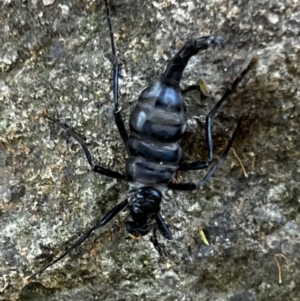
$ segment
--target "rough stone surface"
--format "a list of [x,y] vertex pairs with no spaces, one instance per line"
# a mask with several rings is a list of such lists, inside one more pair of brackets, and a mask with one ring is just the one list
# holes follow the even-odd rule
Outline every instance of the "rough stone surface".
[[[106,227],[98,231],[80,247],[28,285],[24,279],[56,257],[118,202],[127,197],[127,184],[91,172],[80,147],[59,129],[41,118],[42,111],[67,123],[89,143],[90,148],[102,165],[121,172],[124,168],[125,152],[114,123],[111,82],[110,43],[104,8],[101,1],[58,0],[46,7],[41,1],[1,1],[0,70],[0,300],[232,300],[273,300],[299,300],[300,274],[300,216],[300,145],[299,132],[300,18],[299,5],[296,0],[252,1],[237,0],[145,1],[139,0],[113,1],[113,26],[119,57],[123,64],[123,78],[119,84],[123,116],[126,121],[141,89],[161,73],[168,60],[189,37],[214,33],[224,37],[227,47],[223,50],[212,49],[191,59],[182,82],[183,89],[203,79],[212,97],[204,98],[199,91],[185,92],[189,130],[182,142],[186,162],[206,157],[204,123],[205,117],[223,91],[255,55],[259,57],[259,63],[246,77],[220,111],[214,122],[215,159],[221,155],[240,115],[245,115],[242,127],[233,147],[242,161],[248,174],[247,179],[232,152],[204,189],[194,192],[170,192],[162,207],[162,212],[174,235],[173,242],[158,238],[168,257],[161,258],[147,236],[140,241],[126,239],[124,224],[126,213],[122,214]],[[181,173],[185,181],[202,179],[204,172]],[[198,227],[203,227],[210,245],[206,246],[199,237]],[[278,284],[279,271],[274,258],[274,254],[283,254],[277,258],[281,269],[282,284]]]

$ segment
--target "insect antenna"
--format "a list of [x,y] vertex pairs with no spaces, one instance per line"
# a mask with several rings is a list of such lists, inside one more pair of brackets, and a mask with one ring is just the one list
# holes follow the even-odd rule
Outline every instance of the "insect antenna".
[[63,258],[68,254],[74,249],[81,244],[90,236],[92,232],[98,228],[103,226],[109,222],[112,219],[122,210],[126,207],[128,203],[127,199],[117,205],[108,212],[101,220],[101,221],[90,229],[83,235],[70,247],[60,256],[33,274],[28,278],[27,277],[27,282],[29,282],[34,279],[35,279],[36,276],[40,274],[51,266],[53,265]]

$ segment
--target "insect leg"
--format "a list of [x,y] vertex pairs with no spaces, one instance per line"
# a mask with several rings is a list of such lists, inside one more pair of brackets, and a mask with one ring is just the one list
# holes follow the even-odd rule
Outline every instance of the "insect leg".
[[78,136],[76,133],[65,124],[61,123],[59,120],[46,116],[44,117],[61,127],[79,143],[84,151],[89,164],[90,164],[92,171],[93,171],[97,173],[121,180],[127,180],[126,176],[118,172],[110,170],[111,169],[104,168],[98,165],[94,164],[94,159],[87,146]]
[[73,250],[87,239],[93,231],[100,227],[104,226],[106,224],[111,220],[122,210],[127,206],[128,202],[127,198],[126,200],[117,205],[108,212],[101,220],[98,224],[94,226],[90,229],[83,235],[69,248],[60,256],[45,266],[41,269],[30,276],[27,280],[29,282],[34,279],[35,279],[36,276],[40,274],[48,268],[63,258]]
[[206,117],[206,138],[208,153],[208,157],[207,161],[198,161],[186,164],[184,164],[180,165],[179,170],[197,170],[204,169],[210,166],[213,160],[213,150],[212,127],[212,120],[219,108],[222,104],[228,97],[236,88],[239,83],[247,73],[254,65],[257,61],[258,59],[255,57],[253,57],[250,62],[247,66],[234,81],[231,85],[225,92],[221,98],[216,104]]
[[160,213],[159,212],[155,219],[156,223],[157,223],[158,229],[160,232],[166,239],[170,240],[174,239],[173,238],[172,234],[167,225],[163,219]]
[[193,190],[201,188],[206,184],[223,162],[228,154],[229,151],[237,135],[239,129],[242,122],[242,116],[239,120],[234,132],[230,140],[229,141],[227,146],[220,159],[211,167],[202,180],[197,183],[180,183],[178,184],[174,183],[170,183],[168,186],[169,189],[178,190]]
[[158,241],[157,234],[157,230],[155,227],[153,230],[153,234],[150,239],[150,240],[154,247],[158,252],[161,258],[165,259],[167,256],[166,252],[165,251],[161,246]]
[[121,114],[119,110],[119,78],[120,66],[118,62],[118,58],[117,58],[113,32],[111,22],[108,0],[104,0],[106,8],[106,12],[108,27],[109,27],[110,37],[112,52],[113,76],[113,86],[114,108],[114,114],[115,122],[128,154],[130,154],[130,152],[127,144],[128,136]]

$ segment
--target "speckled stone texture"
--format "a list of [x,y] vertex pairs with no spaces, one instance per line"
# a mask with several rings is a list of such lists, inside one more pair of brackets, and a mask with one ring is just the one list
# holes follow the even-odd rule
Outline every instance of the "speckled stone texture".
[[[128,185],[91,172],[81,148],[61,130],[41,118],[42,111],[69,124],[87,143],[102,165],[118,171],[124,171],[125,151],[114,123],[112,93],[109,33],[102,1],[57,0],[51,5],[44,5],[42,1],[3,0],[0,4],[0,292],[0,300],[127,300],[284,301],[299,301],[300,273],[300,217],[300,146],[299,131],[300,19],[299,4],[297,0],[251,1],[212,0],[166,1],[115,0],[112,6],[112,20],[119,58],[123,65],[123,78],[120,82],[120,98],[123,116],[126,122],[141,90],[162,72],[168,60],[189,37],[216,34],[224,38],[227,47],[223,50],[213,49],[192,58],[186,69],[182,83],[187,106],[188,130],[182,142],[185,162],[206,158],[204,125],[205,117],[225,89],[254,56],[259,56],[259,63],[249,73],[220,111],[214,122],[214,146],[216,159],[221,155],[239,117],[245,115],[242,127],[233,147],[244,164],[248,177],[244,175],[239,162],[232,152],[204,189],[193,192],[169,192],[161,211],[174,235],[174,241],[159,240],[167,258],[161,258],[150,241],[150,235],[139,241],[128,239],[123,223],[127,214],[123,213],[106,227],[98,231],[80,247],[29,284],[24,283],[27,277],[60,254],[117,203],[127,197]],[[188,91],[187,87],[195,85],[200,78],[211,95],[205,98],[199,90]],[[204,172],[181,172],[184,181],[202,179]],[[198,227],[203,227],[210,245],[205,245],[199,236]],[[284,254],[278,258],[283,283],[278,284],[279,271],[274,254]]]

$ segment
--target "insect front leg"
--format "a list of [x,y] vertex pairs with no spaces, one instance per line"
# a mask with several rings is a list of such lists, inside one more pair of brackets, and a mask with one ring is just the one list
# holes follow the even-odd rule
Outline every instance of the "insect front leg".
[[155,228],[154,227],[153,234],[150,239],[150,240],[154,247],[157,251],[159,254],[161,258],[161,259],[166,260],[167,256],[166,251],[164,249],[159,243],[157,235],[157,229]]

